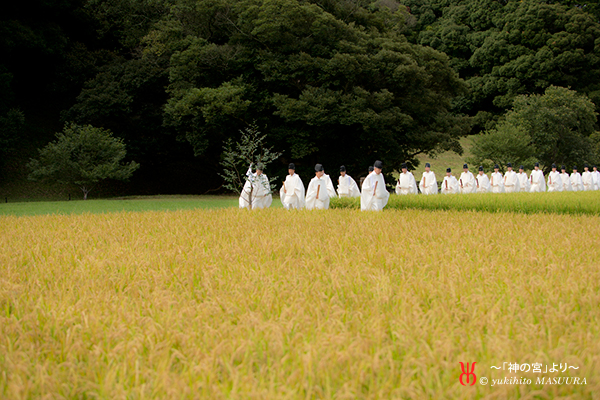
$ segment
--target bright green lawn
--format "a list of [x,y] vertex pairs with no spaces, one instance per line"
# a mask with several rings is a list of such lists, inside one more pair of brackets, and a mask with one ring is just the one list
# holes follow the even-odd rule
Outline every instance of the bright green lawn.
[[[119,212],[126,211],[152,211],[175,210],[204,208],[238,207],[238,197],[232,196],[207,196],[152,196],[94,200],[35,202],[0,203],[0,215],[17,215],[70,214]],[[281,207],[280,199],[274,197],[272,207]]]

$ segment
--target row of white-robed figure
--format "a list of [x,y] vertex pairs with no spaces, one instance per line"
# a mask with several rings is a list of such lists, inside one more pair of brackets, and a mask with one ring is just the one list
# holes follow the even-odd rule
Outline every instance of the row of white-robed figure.
[[[384,208],[389,198],[382,172],[382,161],[376,161],[373,167],[369,167],[369,175],[363,180],[361,193],[355,180],[347,174],[344,166],[341,167],[337,194],[331,180],[320,163],[315,166],[315,177],[311,180],[306,194],[302,180],[296,173],[294,163],[289,165],[287,177],[280,190],[280,198],[285,209],[328,209],[331,197],[361,197],[361,209],[377,211]],[[521,165],[518,173],[512,170],[512,164],[507,164],[508,171],[503,175],[496,164],[490,178],[483,171],[483,167],[479,167],[479,175],[472,175],[466,163],[458,180],[453,176],[450,167],[446,171],[446,175],[439,188],[435,174],[430,168],[430,164],[426,163],[425,170],[418,186],[422,194],[444,194],[538,192],[546,191],[546,180],[537,162],[529,177]],[[583,175],[577,172],[577,167],[573,167],[573,172],[569,175],[563,165],[560,174],[554,164],[548,178],[547,191],[571,191],[600,190],[600,173],[595,165],[591,172],[586,164]],[[252,208],[263,208],[270,207],[272,200],[268,178],[259,169],[253,175],[250,168],[247,174],[249,178],[245,185],[239,200],[240,208],[248,208],[252,196]],[[408,171],[407,165],[403,164],[395,189],[397,195],[418,194],[417,185],[413,174]]]
[[[503,175],[499,170],[499,165],[494,165],[494,171],[489,178],[483,171],[483,167],[479,167],[478,175],[473,175],[469,170],[467,164],[463,165],[463,172],[458,180],[452,175],[450,167],[448,168],[440,189],[441,193],[445,194],[464,193],[497,193],[530,192],[577,191],[600,190],[600,173],[595,165],[592,172],[586,164],[581,175],[574,166],[572,174],[566,173],[566,169],[563,165],[560,172],[555,164],[552,164],[552,170],[548,175],[547,180],[537,162],[529,177],[521,165],[518,172],[513,171],[512,164],[507,163],[507,172]],[[423,175],[425,180],[425,175],[434,173],[426,171]],[[432,192],[437,193],[437,183]],[[434,174],[432,179],[436,179]]]
[[[319,163],[315,167],[315,176],[310,182],[307,190],[305,191],[304,185],[299,175],[295,173],[295,166],[292,162],[288,168],[288,174],[280,190],[280,198],[285,209],[328,209],[331,197],[360,197],[361,193],[355,180],[347,174],[344,165],[340,169],[337,192],[329,175],[325,174],[323,166]],[[250,167],[247,173],[248,178],[240,195],[239,208],[249,208],[251,203],[253,209],[270,207],[272,199],[268,177],[259,168],[254,174]],[[382,164],[379,160],[363,183],[363,193],[361,199],[361,206],[364,202],[364,209],[383,209],[389,197],[381,171]]]

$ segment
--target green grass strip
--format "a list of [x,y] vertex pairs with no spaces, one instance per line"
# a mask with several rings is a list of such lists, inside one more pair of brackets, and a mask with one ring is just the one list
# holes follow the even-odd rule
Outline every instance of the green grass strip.
[[[493,212],[511,212],[528,214],[539,213],[572,214],[581,214],[596,215],[600,214],[600,191],[583,192],[519,193],[501,194],[473,194],[463,195],[459,194],[453,195],[417,195],[399,196],[392,194],[385,209],[411,209],[434,210],[451,210]],[[337,198],[330,201],[330,208],[337,208],[360,209],[360,198]]]

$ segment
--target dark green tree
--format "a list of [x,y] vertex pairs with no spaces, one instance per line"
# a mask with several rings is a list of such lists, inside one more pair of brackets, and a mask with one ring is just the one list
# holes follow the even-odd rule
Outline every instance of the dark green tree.
[[589,98],[566,88],[550,86],[543,95],[524,95],[516,97],[512,110],[508,112],[497,128],[475,140],[473,151],[475,163],[490,160],[500,163],[509,162],[530,164],[529,157],[539,161],[542,168],[546,173],[550,171],[552,163],[570,165],[592,164],[598,162],[598,146],[600,136],[597,131],[595,105]]
[[[376,159],[382,159],[390,172],[406,160],[416,166],[418,154],[433,154],[450,149],[462,152],[457,138],[469,132],[469,120],[451,112],[453,97],[466,94],[466,87],[451,68],[445,55],[430,48],[409,43],[401,34],[406,28],[408,15],[406,9],[393,2],[372,4],[354,3],[354,13],[328,3],[324,5],[288,0],[235,1],[181,0],[172,10],[171,16],[148,35],[146,53],[171,54],[169,98],[165,111],[165,124],[193,146],[197,155],[210,156],[215,146],[254,120],[261,126],[269,126],[267,141],[285,152],[279,163],[282,168],[293,159],[301,170],[318,162],[335,168],[342,163],[355,170],[364,171]],[[341,18],[348,14],[351,22]]]
[[597,4],[590,2],[561,1],[513,0],[498,1],[494,0],[405,0],[417,20],[415,31],[410,37],[415,41],[444,52],[450,56],[452,65],[471,88],[471,94],[455,101],[455,109],[473,115],[481,113],[478,119],[479,129],[491,126],[487,123],[510,108],[515,97],[522,94],[540,94],[551,85],[569,87],[590,97],[596,105],[600,104],[600,48],[597,43],[600,32]]
[[28,179],[53,181],[64,184],[76,185],[82,190],[84,200],[87,199],[88,194],[97,183],[105,179],[126,180],[130,178],[133,172],[139,168],[139,164],[132,161],[128,163],[121,163],[126,154],[126,147],[122,140],[113,136],[110,131],[89,125],[85,126],[72,124],[65,126],[63,131],[56,134],[56,140],[39,150],[39,158],[31,160],[28,166],[32,170]]

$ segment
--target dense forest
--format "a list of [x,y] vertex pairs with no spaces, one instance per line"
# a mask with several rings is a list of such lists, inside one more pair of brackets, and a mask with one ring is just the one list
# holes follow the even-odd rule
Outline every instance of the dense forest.
[[0,191],[11,192],[27,182],[27,162],[68,123],[88,124],[110,130],[127,145],[127,158],[141,165],[128,183],[114,184],[112,194],[203,193],[221,188],[222,180],[218,174],[224,140],[239,137],[240,130],[254,124],[267,136],[269,145],[284,153],[266,174],[284,176],[289,162],[295,162],[301,175],[308,177],[317,161],[333,174],[342,163],[358,178],[376,158],[382,160],[389,172],[406,162],[415,167],[418,154],[434,155],[449,150],[461,153],[459,138],[493,128],[520,94],[541,94],[552,85],[571,88],[600,106],[600,7],[595,2],[512,0],[323,0],[38,0],[6,4],[0,17]]

